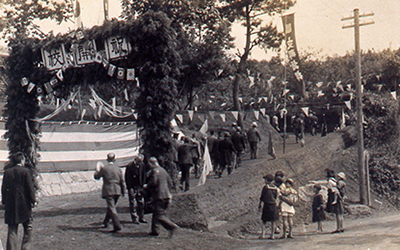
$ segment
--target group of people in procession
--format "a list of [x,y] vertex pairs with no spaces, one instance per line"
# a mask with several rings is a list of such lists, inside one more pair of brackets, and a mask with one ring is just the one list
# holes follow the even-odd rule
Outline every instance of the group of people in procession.
[[[153,213],[150,234],[158,237],[160,224],[166,229],[171,237],[179,227],[168,218],[166,213],[172,198],[171,190],[173,185],[171,177],[153,156],[145,160],[142,154],[133,157],[133,161],[128,164],[124,176],[120,166],[115,163],[116,157],[115,153],[108,153],[107,158],[107,164],[98,163],[94,175],[95,179],[103,178],[102,197],[106,201],[107,211],[102,225],[107,228],[112,221],[113,228],[112,232],[119,232],[122,228],[116,208],[119,198],[127,192],[131,219],[134,224],[148,223],[144,217],[144,213]],[[190,172],[193,167],[195,177],[200,178],[202,153],[207,144],[216,175],[221,178],[225,170],[230,174],[236,168],[240,167],[244,152],[249,144],[251,159],[256,159],[258,147],[261,138],[257,123],[253,122],[247,133],[234,122],[231,129],[226,131],[220,131],[217,137],[212,130],[208,137],[198,138],[193,133],[191,138],[184,135],[179,142],[178,137],[174,134],[176,153],[176,163],[181,172],[180,185],[181,190],[188,191],[190,187]],[[2,203],[5,207],[5,221],[8,226],[7,249],[16,249],[18,224],[23,224],[24,230],[22,249],[29,247],[32,228],[32,209],[37,203],[35,193],[37,189],[34,184],[35,179],[30,169],[25,166],[25,155],[19,151],[11,157],[10,166],[5,169],[2,187]],[[298,194],[294,187],[294,180],[286,178],[282,171],[277,171],[274,175],[270,174],[264,175],[265,184],[261,193],[259,207],[262,212],[262,233],[261,238],[265,238],[267,222],[271,222],[271,230],[270,239],[275,239],[274,235],[282,228],[282,238],[293,238],[293,217],[295,213],[295,205],[298,200]],[[343,221],[345,190],[345,175],[341,172],[336,177],[332,170],[327,170],[328,184],[328,198],[326,202],[321,192],[323,188],[319,183],[314,185],[314,196],[312,206],[313,215],[311,220],[318,223],[317,231],[322,231],[322,221],[326,219],[325,212],[335,213],[337,221],[337,229],[334,233],[343,232]],[[269,139],[268,152],[275,160],[276,156],[272,144],[272,135],[269,131]],[[279,218],[282,218],[282,225],[279,225]]]
[[[299,201],[298,193],[293,186],[295,182],[290,178],[285,178],[284,172],[279,170],[274,174],[268,174],[263,177],[265,183],[262,189],[260,197],[259,208],[262,213],[261,217],[262,225],[262,232],[260,238],[262,239],[266,237],[266,226],[267,222],[271,223],[270,230],[271,228],[269,239],[275,239],[275,235],[280,233],[279,226],[280,217],[282,220],[282,232],[281,239],[289,238],[293,238],[293,218],[295,214],[295,204]],[[342,171],[335,176],[334,170],[326,169],[327,177],[327,198],[322,192],[323,186],[317,183],[313,187],[314,193],[312,203],[312,222],[317,223],[317,232],[323,232],[322,221],[326,220],[326,216],[325,212],[334,213],[336,217],[336,230],[331,233],[339,233],[344,232],[343,222],[344,206],[344,201],[346,197],[346,190],[345,175]]]

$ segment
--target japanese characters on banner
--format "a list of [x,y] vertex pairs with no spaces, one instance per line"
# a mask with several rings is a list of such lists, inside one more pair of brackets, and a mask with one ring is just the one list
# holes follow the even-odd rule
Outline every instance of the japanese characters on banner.
[[115,60],[127,57],[131,51],[131,46],[125,37],[117,36],[113,36],[106,39],[104,43],[105,51],[97,51],[97,48],[95,40],[91,40],[83,41],[84,35],[82,31],[77,31],[76,36],[78,39],[79,43],[73,43],[70,48],[70,52],[67,52],[64,44],[54,48],[42,48],[41,53],[43,65],[50,71],[55,72],[55,77],[49,82],[43,84],[44,89],[37,84],[30,82],[28,78],[25,77],[21,79],[21,83],[22,87],[27,86],[27,92],[30,93],[36,88],[36,92],[40,94],[46,91],[46,93],[51,93],[58,83],[64,81],[64,77],[63,73],[67,68],[74,67],[82,67],[87,64],[96,63],[101,64],[106,69],[107,73],[110,77],[115,77],[119,80],[136,81],[139,88],[139,80],[135,75],[135,69],[130,68],[119,67],[109,62],[111,60]]
[[51,71],[54,70],[61,69],[66,62],[66,54],[64,45],[61,45],[61,46],[57,48],[53,48],[49,50],[43,49],[41,50],[43,65]]
[[117,36],[107,38],[105,43],[107,59],[109,60],[116,59],[120,59],[126,57],[130,53],[131,49],[130,43],[123,37]]
[[302,81],[303,77],[300,71],[299,72],[299,67],[298,62],[300,61],[296,43],[295,35],[294,18],[294,13],[283,16],[282,15],[282,19],[285,37],[286,42],[287,54],[289,58],[289,63],[293,71],[295,76],[298,81]]
[[94,40],[89,40],[82,43],[73,45],[75,52],[74,50],[75,61],[77,65],[83,65],[93,63],[96,61],[96,56],[100,56],[97,53],[96,45]]

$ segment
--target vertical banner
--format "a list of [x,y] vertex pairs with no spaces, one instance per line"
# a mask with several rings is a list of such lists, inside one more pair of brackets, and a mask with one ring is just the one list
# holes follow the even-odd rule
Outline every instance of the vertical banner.
[[299,69],[299,61],[300,63],[297,47],[295,35],[295,28],[294,13],[293,13],[283,16],[282,17],[283,26],[286,45],[286,49],[289,62],[289,64],[291,67],[297,80],[302,84],[302,93],[304,96],[305,92],[305,88],[304,84],[303,77]]

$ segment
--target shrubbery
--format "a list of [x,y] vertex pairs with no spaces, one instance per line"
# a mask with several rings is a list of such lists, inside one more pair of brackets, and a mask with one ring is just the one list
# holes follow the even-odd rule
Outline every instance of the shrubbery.
[[365,147],[369,152],[370,157],[369,162],[369,173],[371,181],[371,186],[379,195],[388,199],[393,205],[400,206],[398,198],[400,194],[400,182],[399,163],[400,155],[398,151],[399,135],[399,113],[398,102],[391,97],[390,93],[384,94],[366,94],[364,100],[364,110],[365,120],[364,139]]

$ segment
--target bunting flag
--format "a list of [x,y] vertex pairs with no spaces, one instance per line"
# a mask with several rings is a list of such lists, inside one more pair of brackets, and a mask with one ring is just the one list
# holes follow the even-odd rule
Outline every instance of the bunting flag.
[[28,93],[32,93],[31,92],[35,87],[36,85],[34,83],[30,82],[28,86],[27,91]]
[[136,85],[138,89],[140,86],[139,78],[137,77],[135,79],[136,81]]
[[215,113],[215,111],[209,111],[209,116],[213,119],[214,119]]
[[318,93],[317,98],[324,96],[324,94],[322,90],[319,90]]
[[96,52],[94,61],[99,64],[101,64],[103,59],[102,55],[98,52]]
[[259,97],[258,99],[258,103],[259,103],[263,100],[265,99],[263,97]]
[[252,76],[250,76],[248,77],[250,81],[249,88],[251,88],[255,83],[254,77]]
[[194,111],[192,110],[188,110],[188,115],[191,122],[193,119]]
[[124,98],[128,103],[129,99],[128,92],[126,88],[125,88],[123,92],[124,94]]
[[269,102],[268,101],[268,97],[263,97],[265,103]]
[[205,184],[207,175],[209,175],[213,170],[213,168],[209,151],[207,143],[205,143],[204,152],[203,156],[204,164],[203,170],[200,177],[199,181],[198,186],[204,185]]
[[289,91],[290,93],[290,90],[285,88],[283,91],[282,97],[285,96]]
[[289,82],[287,81],[282,80],[282,85],[284,86]]
[[319,88],[322,87],[323,83],[324,82],[319,82],[317,84],[316,82],[316,86]]
[[347,89],[350,90],[351,90],[351,84],[347,84]]
[[256,120],[259,120],[259,113],[261,113],[257,110],[254,110],[254,118],[255,116]]
[[178,127],[178,125],[175,119],[172,119],[170,123],[172,128]]
[[183,115],[181,114],[177,114],[175,115],[177,119],[178,119],[181,124],[183,124]]
[[30,83],[29,82],[28,78],[24,77],[21,79],[21,83],[22,87],[26,86]]
[[208,129],[208,119],[205,119],[205,120],[199,131],[201,133],[205,135],[206,133],[207,135]]
[[309,107],[303,107],[301,108],[304,114],[308,117],[309,111]]
[[338,85],[338,87],[337,88],[341,90],[343,93],[344,89],[342,85]]
[[218,69],[217,73],[217,77],[222,76],[220,75],[224,72],[223,71],[222,69]]
[[243,98],[242,97],[238,97],[239,102],[243,103]]
[[113,76],[115,72],[117,67],[115,65],[111,64],[109,64],[108,72],[107,72],[110,77],[114,77]]
[[125,78],[125,69],[121,67],[118,67],[117,70],[117,79],[122,80]]
[[138,113],[133,113],[133,117],[135,118],[136,121],[138,118]]
[[239,112],[237,111],[231,111],[231,112],[237,122],[238,119],[238,116]]
[[128,68],[126,73],[127,75],[127,79],[128,81],[132,81],[135,80],[135,69],[133,68]]
[[345,104],[348,109],[351,110],[351,101],[345,101]]
[[264,117],[265,115],[266,109],[264,108],[260,108],[260,112],[261,112]]
[[396,91],[392,91],[391,94],[394,100],[397,100]]
[[221,112],[220,116],[223,122],[225,123],[226,119],[226,115],[222,113]]
[[288,95],[290,99],[292,99],[294,102],[295,95],[291,94],[292,95]]

